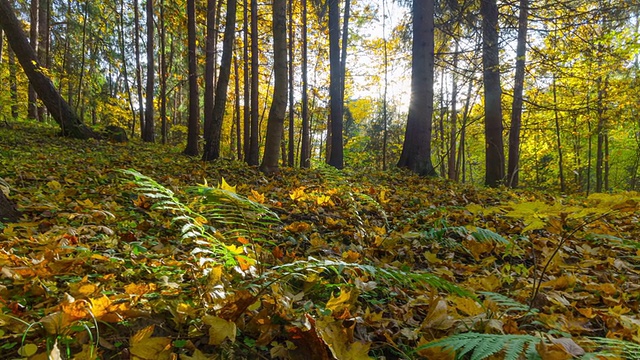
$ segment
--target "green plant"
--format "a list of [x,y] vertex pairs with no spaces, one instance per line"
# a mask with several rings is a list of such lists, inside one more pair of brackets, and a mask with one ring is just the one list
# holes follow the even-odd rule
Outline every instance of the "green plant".
[[536,360],[540,358],[535,345],[541,341],[538,337],[530,335],[515,335],[483,334],[470,332],[450,336],[418,347],[415,351],[417,352],[428,348],[441,347],[455,352],[455,359],[467,359],[466,354],[470,360],[481,360],[498,353],[504,350],[504,360],[519,360],[523,354],[526,360]]

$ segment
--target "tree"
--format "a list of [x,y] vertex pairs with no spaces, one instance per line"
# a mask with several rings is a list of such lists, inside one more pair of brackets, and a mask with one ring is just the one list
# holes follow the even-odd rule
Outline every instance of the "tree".
[[343,135],[342,137],[343,123],[342,119],[343,111],[343,100],[341,95],[342,89],[340,51],[340,23],[339,0],[328,0],[329,12],[329,16],[330,78],[330,122],[330,127],[328,130],[330,133],[330,155],[328,160],[328,164],[338,169],[344,168],[343,149]]
[[498,14],[497,0],[481,0],[481,7],[483,38],[483,78],[485,101],[485,184],[492,187],[498,186],[504,179],[504,169],[505,165],[502,133],[503,131],[501,101],[501,93],[499,59]]
[[307,68],[308,64],[308,52],[307,15],[307,0],[302,0],[302,63],[301,67],[302,79],[302,99],[302,134],[300,160],[300,166],[304,168],[310,167],[310,138],[308,90],[308,72]]
[[286,27],[286,0],[273,0],[273,36],[274,58],[274,90],[271,107],[269,113],[267,127],[267,133],[264,153],[262,162],[259,169],[266,174],[270,174],[278,171],[278,164],[280,148],[280,144],[283,133],[283,125],[285,116],[287,100],[287,50]]
[[147,22],[146,20],[147,32],[147,71],[146,90],[145,113],[144,132],[143,130],[142,137],[143,141],[148,142],[155,142],[154,113],[154,41],[153,0],[147,0],[146,10]]
[[229,0],[227,4],[227,9],[225,29],[223,41],[223,46],[219,77],[216,85],[215,100],[213,111],[213,119],[211,127],[205,137],[205,147],[202,160],[206,161],[217,160],[220,156],[220,146],[222,125],[227,99],[227,93],[232,64],[233,49],[233,45],[235,37],[235,29],[237,0]]
[[[191,156],[198,155],[199,118],[199,100],[198,83],[197,68],[196,41],[195,0],[187,0],[187,10],[188,44],[189,72],[188,70],[189,82],[189,108],[188,129],[187,144],[183,154]],[[211,4],[216,1],[209,0],[208,10],[210,12]],[[207,51],[209,50],[209,38],[207,38]],[[207,52],[207,61],[211,60]],[[214,79],[207,79],[204,81],[211,81]],[[205,96],[205,105],[208,100]],[[208,21],[207,26],[211,26]]]
[[251,126],[249,151],[246,157],[246,162],[250,165],[258,165],[259,157],[259,119],[258,106],[259,84],[258,80],[259,76],[259,70],[258,53],[259,49],[258,42],[258,5],[257,0],[251,0],[251,81],[250,110]]
[[[31,47],[33,48],[34,52],[38,53],[38,49],[39,21],[38,17],[40,13],[39,10],[39,0],[31,0],[30,9],[30,28],[29,35]],[[27,115],[29,119],[37,119],[38,115],[37,106],[37,97],[36,92],[32,84],[29,84],[28,95],[28,111]]]
[[207,3],[206,29],[205,52],[205,74],[204,83],[205,87],[204,94],[204,134],[208,134],[212,123],[213,123],[213,115],[214,99],[215,85],[214,80],[215,76],[216,52],[217,24],[216,20],[217,16],[216,7],[216,0],[208,0]]
[[509,134],[507,184],[514,189],[518,186],[519,178],[519,157],[521,120],[522,116],[524,79],[525,72],[526,52],[528,9],[528,0],[520,0],[519,10],[517,43],[516,54],[516,64],[512,107],[511,122]]
[[412,9],[413,17],[412,71],[411,78],[411,96],[405,136],[402,152],[398,163],[398,167],[406,168],[420,175],[427,176],[435,176],[436,173],[431,160],[431,142],[433,107],[434,57],[434,0],[414,0]]
[[39,63],[35,52],[29,43],[26,35],[23,31],[21,25],[14,12],[8,0],[0,0],[0,13],[4,14],[0,19],[0,26],[4,31],[8,42],[15,54],[30,82],[56,122],[60,125],[62,134],[66,136],[83,139],[92,138],[97,138],[98,134],[84,124],[65,100],[59,94],[51,81],[45,74]]
[[[133,0],[134,20],[134,37],[133,41],[135,54],[135,67],[136,83],[139,111],[138,110],[139,117],[141,136],[145,131],[144,113],[142,109],[143,103],[142,80],[142,68],[140,58],[140,21],[138,0]],[[131,134],[133,135],[135,131],[135,122],[133,122],[131,130]]]

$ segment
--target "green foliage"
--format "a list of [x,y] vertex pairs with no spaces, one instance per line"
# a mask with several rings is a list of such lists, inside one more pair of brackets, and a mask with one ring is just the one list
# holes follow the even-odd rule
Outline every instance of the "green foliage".
[[456,353],[456,359],[466,359],[465,355],[468,355],[470,360],[481,360],[505,350],[504,360],[519,360],[523,354],[527,360],[537,360],[541,358],[536,350],[535,345],[540,342],[540,338],[529,335],[505,335],[491,334],[469,333],[463,333],[450,336],[446,338],[428,343],[417,348],[416,351],[436,347],[442,347],[450,349]]
[[622,356],[626,359],[636,359],[640,358],[640,345],[634,342],[612,338],[592,337],[588,339],[593,341],[601,350],[592,354],[594,356],[613,357],[618,357]]
[[505,308],[503,312],[507,313],[512,311],[517,312],[523,312],[527,315],[538,313],[538,309],[532,309],[527,305],[521,303],[507,296],[497,293],[492,292],[480,291],[479,294],[483,295],[487,299],[496,303],[499,307]]

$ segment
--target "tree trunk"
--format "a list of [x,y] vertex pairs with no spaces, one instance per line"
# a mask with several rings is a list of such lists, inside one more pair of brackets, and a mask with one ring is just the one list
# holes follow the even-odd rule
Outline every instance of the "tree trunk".
[[283,126],[287,103],[287,48],[286,25],[286,0],[273,0],[273,38],[274,60],[274,89],[271,107],[269,113],[267,125],[267,133],[264,154],[260,168],[262,172],[269,174],[277,172],[281,139],[283,134]]
[[160,43],[160,75],[159,73],[160,81],[160,107],[161,129],[161,142],[163,145],[167,143],[168,128],[167,113],[167,72],[166,49],[166,26],[164,16],[165,5],[164,0],[160,0],[160,17],[159,21]]
[[249,23],[248,25],[249,17],[248,0],[244,0],[243,3],[243,142],[244,162],[249,163],[250,144],[251,132],[250,99],[249,69]]
[[485,186],[497,187],[504,180],[504,153],[502,133],[503,131],[501,101],[501,92],[499,62],[498,12],[496,0],[481,0],[481,8],[483,35],[483,76],[485,99],[485,149],[486,153],[485,162]]
[[18,105],[17,82],[17,65],[15,59],[15,54],[9,45],[8,57],[9,75],[9,85],[11,101],[11,113],[14,120],[18,118],[19,115],[18,110]]
[[23,30],[8,0],[0,0],[0,13],[6,14],[0,17],[0,27],[4,30],[9,44],[15,53],[30,82],[56,122],[60,125],[62,134],[66,136],[83,139],[92,138],[97,138],[98,134],[84,124],[65,100],[60,95],[56,90],[53,84],[40,66],[36,54],[31,47]]
[[331,125],[329,129],[331,141],[330,146],[331,150],[328,159],[328,164],[338,169],[344,168],[343,151],[343,136],[342,138],[343,123],[342,119],[343,109],[342,88],[340,52],[340,23],[339,0],[329,0],[329,32],[330,86],[330,123]]
[[153,0],[147,0],[146,10],[147,22],[146,20],[147,32],[147,71],[146,90],[145,113],[144,130],[142,138],[144,142],[155,142],[154,110],[154,71],[155,66],[154,59],[154,23],[153,18],[154,14],[153,5]]
[[302,89],[302,134],[300,158],[300,165],[302,168],[306,168],[310,167],[310,159],[311,155],[310,146],[310,126],[308,106],[308,56],[307,52],[308,48],[307,29],[307,0],[302,0],[302,60],[301,71],[303,88]]
[[[45,68],[50,68],[50,58],[49,54],[50,44],[50,31],[49,27],[50,21],[50,14],[51,16],[49,1],[47,0],[40,0],[39,9],[39,14],[38,18],[39,22],[38,29],[39,33],[38,48],[37,54],[41,64],[43,64]],[[40,102],[38,105],[38,118],[41,122],[45,121],[46,112],[44,105]]]
[[[141,137],[144,136],[145,129],[144,120],[142,82],[142,70],[140,58],[140,26],[139,7],[138,0],[133,0],[134,20],[134,48],[135,54],[137,94],[138,98],[138,112],[140,127]],[[131,131],[132,137],[135,133],[135,121],[132,125]]]
[[[236,155],[236,159],[240,161],[242,158],[242,136],[241,129],[240,106],[240,86],[239,63],[238,57],[237,55],[233,57],[234,77],[235,82],[234,101],[235,132]],[[231,139],[233,139],[233,132],[231,135]],[[231,144],[233,144],[233,140],[231,140]]]
[[[40,13],[39,10],[39,0],[31,0],[30,9],[30,30],[29,32],[30,44],[34,52],[37,54],[38,52],[39,19],[38,18]],[[29,84],[28,91],[28,108],[27,117],[30,119],[37,119],[38,112],[37,109],[37,95],[35,89],[32,84]]]
[[294,72],[294,68],[293,64],[294,60],[294,48],[295,40],[294,42],[293,0],[288,0],[289,24],[288,29],[289,35],[288,44],[289,60],[288,71],[289,69],[288,79],[289,83],[288,86],[290,90],[289,93],[289,117],[288,140],[288,154],[287,158],[288,162],[288,166],[293,167],[295,159],[294,134],[294,94],[293,90]]
[[[187,7],[188,47],[188,51],[189,101],[189,107],[188,130],[187,145],[183,153],[190,156],[198,156],[199,118],[199,99],[197,69],[196,42],[196,19],[195,0],[187,0]],[[209,53],[210,40],[209,36],[209,28],[207,28],[207,61],[206,65],[207,69],[211,65],[208,61],[212,60]],[[213,2],[213,0],[208,0],[208,12],[209,12]],[[205,102],[214,100],[212,99],[207,99],[205,93]],[[211,79],[205,79],[205,82],[213,81],[212,77]],[[205,108],[205,116],[212,116],[207,114]],[[207,18],[210,18],[208,13]]]
[[258,107],[259,85],[258,81],[259,75],[259,68],[258,53],[259,49],[258,42],[258,5],[257,0],[251,0],[251,108],[251,124],[250,147],[248,159],[247,163],[250,165],[258,165],[259,159],[259,118]]
[[118,39],[120,50],[120,54],[122,63],[125,88],[131,113],[131,118],[132,124],[135,124],[136,117],[131,90],[129,82],[129,79],[127,63],[127,58],[125,42],[125,34],[124,30],[125,26],[124,21],[125,14],[124,5],[124,0],[120,0],[119,7],[120,11],[118,25]]
[[204,134],[206,143],[202,160],[207,161],[217,160],[220,156],[220,148],[222,125],[227,99],[227,92],[232,64],[233,46],[235,35],[235,28],[237,0],[229,0],[227,4],[227,9],[225,29],[223,43],[223,50],[220,68],[220,72],[216,86],[215,97],[215,101],[213,111],[213,122],[208,134]]
[[509,133],[507,185],[512,188],[517,188],[519,181],[519,154],[521,122],[523,105],[523,92],[525,71],[527,31],[528,27],[527,21],[528,19],[528,0],[520,0],[520,5],[518,23],[518,27],[514,89],[512,108],[511,121]]
[[397,166],[406,168],[420,175],[427,176],[435,176],[436,172],[431,162],[431,142],[433,107],[434,63],[434,0],[413,0],[413,34],[412,57],[411,95],[406,131],[401,155]]
[[217,38],[216,25],[216,0],[207,0],[207,11],[206,24],[207,28],[206,32],[205,55],[204,104],[204,134],[208,134],[213,120],[214,94],[215,90],[214,80],[215,76],[216,50],[216,43],[215,39]]
[[455,181],[458,181],[458,176],[456,164],[456,147],[457,125],[457,102],[458,92],[457,79],[459,51],[458,43],[456,43],[453,62],[452,84],[451,99],[450,129],[450,134],[448,154],[448,178]]
[[556,142],[558,154],[558,160],[560,188],[561,192],[565,193],[566,189],[563,162],[563,151],[561,134],[560,127],[559,111],[558,109],[557,96],[556,77],[554,73],[552,81],[552,89],[554,105],[554,113],[556,138]]
[[275,82],[273,93],[273,98],[267,122],[267,136],[265,142],[264,154],[260,165],[260,169],[263,173],[268,174],[278,172],[278,162],[280,151],[280,145],[283,134],[283,126],[285,114],[287,107],[287,65],[286,32],[286,0],[274,0],[273,5],[274,27],[274,60]]

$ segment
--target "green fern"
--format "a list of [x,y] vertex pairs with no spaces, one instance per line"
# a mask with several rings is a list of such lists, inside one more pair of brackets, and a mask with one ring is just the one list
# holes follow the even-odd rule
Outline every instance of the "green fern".
[[525,312],[528,316],[536,313],[539,311],[536,309],[532,309],[527,305],[521,303],[507,296],[498,293],[490,292],[478,292],[486,298],[496,303],[499,307],[505,308],[504,312],[507,313],[512,311],[521,312]]
[[310,257],[309,260],[301,260],[279,266],[273,267],[270,272],[263,276],[267,278],[274,278],[273,274],[277,274],[279,279],[285,276],[300,277],[304,277],[308,273],[318,273],[327,270],[340,273],[347,268],[357,269],[368,274],[374,278],[382,279],[395,282],[414,287],[419,284],[422,285],[428,285],[434,288],[465,297],[474,297],[470,292],[435,275],[429,273],[417,272],[409,272],[388,268],[381,268],[376,266],[330,260],[318,260]]
[[598,347],[603,349],[593,354],[588,354],[595,358],[598,356],[605,356],[603,357],[612,356],[622,356],[627,359],[640,359],[640,344],[635,343],[633,342],[616,339],[599,337],[589,337],[591,341],[595,342]]
[[536,350],[535,345],[541,341],[538,337],[527,335],[504,335],[492,334],[465,333],[458,334],[420,346],[415,351],[417,352],[424,349],[435,347],[441,347],[452,350],[456,353],[456,359],[463,359],[467,353],[470,360],[480,360],[485,359],[504,350],[505,355],[504,360],[520,360],[522,355],[528,360],[539,360],[540,357]]

